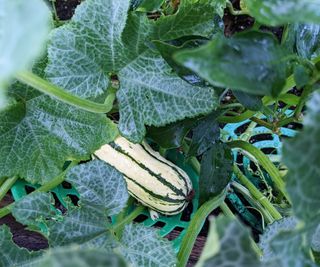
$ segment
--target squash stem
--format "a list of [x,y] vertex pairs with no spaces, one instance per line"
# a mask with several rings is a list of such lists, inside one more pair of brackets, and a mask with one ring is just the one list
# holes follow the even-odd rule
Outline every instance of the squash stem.
[[18,178],[17,176],[13,176],[15,177],[8,178],[4,181],[0,188],[0,202],[4,197],[14,184],[17,180]]
[[82,109],[88,111],[95,113],[105,113],[109,112],[112,108],[115,97],[115,93],[113,90],[108,96],[104,104],[96,103],[92,101],[82,98],[70,93],[67,91],[47,81],[32,73],[27,71],[22,71],[24,72],[19,72],[16,76],[17,80],[34,88],[41,92],[57,99],[61,101],[74,106]]
[[[47,192],[51,190],[63,182],[65,178],[66,173],[74,166],[78,163],[75,161],[74,161],[70,163],[66,170],[65,170],[57,176],[47,183],[43,185],[31,193],[29,194],[34,194],[38,192]],[[11,213],[12,210],[15,204],[15,202],[12,203],[0,209],[0,218],[1,218]]]

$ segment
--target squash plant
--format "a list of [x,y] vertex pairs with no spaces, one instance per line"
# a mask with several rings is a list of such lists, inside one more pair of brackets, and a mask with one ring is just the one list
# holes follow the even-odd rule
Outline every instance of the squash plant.
[[[48,241],[48,249],[31,252],[16,245],[7,226],[0,226],[0,266],[186,266],[196,239],[207,217],[218,207],[224,215],[210,219],[210,229],[205,248],[196,266],[320,266],[320,184],[319,179],[320,148],[320,91],[320,0],[244,0],[231,2],[227,0],[136,1],[124,0],[83,0],[69,21],[59,21],[57,14],[53,16],[44,0],[0,0],[0,201],[20,178],[39,187],[34,192],[0,209],[0,218],[11,213],[17,221],[42,234]],[[149,142],[164,157],[169,150],[179,150],[199,176],[199,208],[193,215],[178,253],[173,252],[172,243],[158,235],[157,230],[134,222],[135,217],[146,208],[129,197],[126,180],[135,166],[128,164],[125,178],[116,163],[110,164],[92,156],[102,145],[115,146],[118,135],[133,143]],[[282,155],[275,161],[275,156],[252,145],[255,126],[262,126],[282,141]],[[80,195],[76,206],[67,200],[67,212],[53,208],[54,200],[50,191],[64,181],[70,183]],[[227,37],[224,14],[249,17],[255,23],[243,31]],[[146,187],[149,182],[134,180],[140,190],[129,190],[139,200],[146,192],[167,205],[169,192],[158,195]],[[155,180],[168,186],[177,180],[168,180],[154,169],[158,164],[146,166],[151,159],[145,163],[150,186]],[[245,122],[246,126],[234,137],[225,132],[225,126]],[[296,136],[285,140],[284,129],[296,126]],[[156,153],[147,150],[158,160],[176,170],[175,166]],[[258,234],[252,235],[242,222],[249,225]],[[250,165],[241,164],[241,158],[248,158]],[[235,203],[243,203],[241,212]]]

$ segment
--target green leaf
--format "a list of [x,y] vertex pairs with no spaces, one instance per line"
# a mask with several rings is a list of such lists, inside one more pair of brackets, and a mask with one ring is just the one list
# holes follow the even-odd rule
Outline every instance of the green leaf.
[[[210,230],[216,232],[216,235],[218,235],[220,240],[219,244],[212,243],[211,246],[215,248],[213,255],[209,255],[209,257],[205,260],[203,265],[198,265],[198,267],[210,267],[214,266],[225,267],[229,266],[244,267],[262,267],[263,265],[259,260],[258,256],[254,250],[252,246],[252,242],[250,238],[250,234],[248,230],[238,221],[236,219],[232,219],[220,216],[219,218],[211,221]],[[216,237],[206,242],[215,242],[216,242],[217,238]],[[206,244],[206,246],[210,247],[210,243]],[[220,249],[216,249],[218,245]]]
[[137,11],[148,12],[153,12],[159,10],[164,1],[165,0],[142,0],[142,1],[137,9]]
[[27,1],[21,0],[0,0],[0,82],[0,110],[4,107],[6,101],[4,95],[5,95],[4,90],[7,84],[16,72],[26,69],[44,48],[44,43],[51,27],[51,18],[49,10],[43,1],[39,0],[31,0]]
[[18,247],[13,241],[12,239],[12,235],[8,227],[9,226],[4,225],[0,227],[0,248],[1,246],[0,255],[0,266],[6,267],[9,266],[15,267],[17,266],[26,267],[30,267],[33,265],[29,263],[35,258],[41,255],[41,252],[29,252],[27,249]]
[[25,225],[39,227],[38,223],[42,222],[46,222],[47,219],[49,219],[57,213],[52,210],[51,205],[53,202],[53,196],[49,193],[34,193],[24,197],[16,202],[12,210],[12,214],[17,221]]
[[320,0],[245,0],[246,7],[251,15],[261,23],[266,25],[275,26],[283,25],[289,23],[297,23],[301,22],[308,23],[320,23],[320,8],[319,10]]
[[49,226],[50,232],[50,244],[55,245],[65,245],[74,243],[81,244],[88,243],[85,245],[99,244],[103,243],[105,247],[112,247],[114,242],[108,231],[110,227],[110,216],[118,214],[123,209],[127,202],[128,198],[128,194],[126,184],[122,174],[111,166],[100,160],[95,160],[74,167],[67,173],[67,181],[73,185],[80,195],[80,208],[72,208],[62,221],[57,223],[51,222]]
[[268,225],[264,232],[260,237],[260,240],[259,245],[262,250],[263,254],[262,259],[263,261],[267,261],[275,257],[275,254],[271,246],[271,242],[279,233],[287,231],[294,230],[299,222],[293,217],[286,217],[282,219],[274,222],[274,223]]
[[173,59],[173,55],[177,52],[185,48],[192,48],[197,47],[202,44],[206,44],[207,40],[201,39],[196,39],[194,40],[190,40],[184,43],[180,46],[176,46],[160,41],[153,41],[153,42],[160,53],[161,55],[175,72],[183,79],[190,83],[190,84],[195,85],[203,86],[205,85],[205,81],[201,78],[188,69],[180,65]]
[[179,63],[192,70],[200,76],[215,86],[222,87],[229,87],[256,95],[264,95],[264,94],[276,96],[280,92],[285,80],[285,66],[283,60],[284,53],[274,37],[267,33],[252,31],[238,34],[233,37],[229,38],[219,35],[215,36],[212,41],[206,45],[196,49],[183,51],[176,54],[175,58]]
[[259,111],[262,109],[263,105],[262,100],[262,98],[263,97],[252,94],[239,91],[233,90],[233,93],[234,95],[241,104],[246,108],[253,111]]
[[227,145],[223,144],[215,144],[202,156],[201,167],[199,185],[200,197],[199,201],[202,203],[216,196],[222,192],[226,187],[230,181],[232,176],[232,166],[233,162],[232,154],[230,149]]
[[184,138],[190,130],[191,130],[195,123],[195,119],[187,119],[173,123],[170,124],[163,127],[152,127],[148,128],[147,132],[147,136],[151,137],[154,141],[162,147],[167,149],[176,148],[182,146],[182,143]]
[[108,216],[117,215],[125,206],[129,197],[126,183],[122,174],[113,167],[102,161],[98,160],[96,160],[73,167],[67,174],[67,181],[73,185],[80,195],[81,205],[90,206],[95,208]]
[[87,249],[80,248],[76,246],[72,246],[68,247],[62,247],[55,249],[51,249],[46,252],[43,256],[35,261],[32,266],[37,267],[58,267],[56,266],[71,267],[77,266],[86,267],[94,266],[97,267],[124,267],[128,266],[122,258],[118,255],[114,253],[107,252],[101,249]]
[[320,184],[319,180],[320,174],[319,164],[320,160],[320,134],[320,92],[318,91],[313,94],[311,99],[308,103],[308,111],[304,121],[304,128],[302,132],[289,141],[284,142],[283,155],[283,160],[289,169],[289,172],[287,178],[287,190],[290,196],[293,207],[294,214],[300,219],[307,223],[311,223],[315,220],[319,220],[320,216],[320,212],[319,208],[320,204],[320,197],[319,193],[320,189]]
[[319,56],[320,54],[320,25],[316,24],[298,24],[300,25],[296,25],[296,48],[298,53],[301,57],[309,59],[313,59]]
[[308,255],[308,249],[310,248],[306,249],[306,245],[304,241],[304,236],[298,231],[289,231],[285,232],[281,232],[272,240],[271,245],[273,251],[279,264],[278,266],[285,267],[316,267],[317,265],[310,259],[310,255]]
[[192,117],[210,112],[218,104],[213,90],[209,88],[203,88],[192,86],[179,78],[164,61],[159,54],[151,50],[147,44],[152,38],[156,26],[143,14],[128,13],[129,0],[89,0],[82,3],[77,9],[71,22],[55,30],[52,36],[49,48],[49,64],[46,71],[51,81],[82,97],[95,98],[104,94],[108,84],[110,74],[116,74],[120,83],[120,87],[117,93],[120,115],[119,128],[123,136],[135,142],[140,142],[145,134],[145,125],[161,126],[188,117]]
[[226,8],[227,2],[229,0],[216,0],[214,1],[213,2],[214,8],[217,14],[222,18],[223,18],[224,14],[224,9]]
[[66,104],[57,101],[45,95],[39,94],[26,86],[22,86],[16,83],[11,89],[13,94],[21,101],[11,106],[0,114],[0,177],[5,176],[16,176],[24,177],[28,182],[44,184],[61,173],[65,160],[76,159],[80,160],[89,158],[92,153],[104,144],[113,140],[118,133],[114,124],[102,114],[96,114],[78,109]]
[[107,227],[109,222],[109,219],[103,211],[99,210],[94,207],[87,206],[83,206],[80,208],[69,208],[67,214],[62,221],[52,221],[48,223],[49,233],[49,244],[52,246],[62,246],[66,245],[75,244],[87,246],[92,246],[92,244],[97,244],[97,242],[100,246],[103,242],[105,249],[110,249],[115,246],[113,238],[111,237]]
[[163,16],[158,19],[155,24],[155,30],[154,39],[163,40],[170,40],[177,39],[184,36],[193,35],[198,36],[209,37],[216,31],[216,26],[213,18],[217,11],[216,8],[218,3],[213,3],[213,1],[201,0],[184,0],[180,3],[178,12],[176,14],[167,16]]
[[294,68],[294,79],[296,83],[297,88],[300,89],[304,87],[304,86],[308,84],[308,83],[311,78],[312,73],[310,73],[311,71],[305,67],[301,65],[299,65]]
[[119,250],[124,257],[135,267],[146,266],[155,266],[159,267],[176,266],[176,256],[173,250],[172,245],[169,241],[160,237],[155,229],[145,227],[141,225],[137,224],[131,224],[126,226],[123,233]]
[[193,133],[191,142],[190,147],[188,152],[188,156],[198,156],[202,154],[216,144],[216,143],[220,136],[220,131],[219,124],[216,119],[221,115],[221,111],[215,111],[203,118],[198,121],[196,126],[193,130]]

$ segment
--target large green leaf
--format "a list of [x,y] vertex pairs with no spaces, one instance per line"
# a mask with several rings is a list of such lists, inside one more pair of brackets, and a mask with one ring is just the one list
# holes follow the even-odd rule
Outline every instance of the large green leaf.
[[220,131],[219,124],[217,118],[221,115],[221,111],[215,111],[199,120],[194,128],[191,142],[190,147],[188,152],[188,156],[198,156],[202,154],[216,144],[220,137]]
[[[55,30],[52,36],[49,48],[49,64],[46,71],[51,81],[73,93],[86,98],[96,98],[106,92],[110,74],[116,74],[120,82],[120,87],[117,93],[120,111],[119,129],[124,136],[135,142],[140,142],[145,134],[145,125],[161,126],[171,122],[200,114],[207,113],[216,106],[216,98],[212,89],[192,86],[181,79],[175,74],[158,53],[149,48],[147,42],[154,36],[155,24],[149,21],[144,14],[128,13],[129,0],[89,0],[82,3],[77,9],[71,22]],[[183,17],[180,22],[186,22],[188,18]],[[180,34],[190,34],[184,31]]]
[[307,114],[304,121],[304,130],[291,140],[284,143],[283,154],[284,163],[288,166],[289,170],[287,181],[287,190],[290,196],[293,206],[293,210],[296,216],[306,222],[310,223],[314,220],[319,220],[320,216],[320,212],[319,208],[320,204],[320,197],[319,193],[320,189],[320,170],[319,166],[320,158],[320,146],[318,145],[320,142],[320,92],[318,91],[313,94],[312,98],[308,103],[308,107]]
[[226,187],[230,181],[232,177],[232,168],[233,164],[231,150],[227,145],[223,144],[216,143],[206,152],[204,154],[202,158],[201,165],[200,178],[199,185],[200,195],[199,200],[201,204],[205,202],[221,193]]
[[126,184],[122,174],[111,166],[100,160],[95,160],[90,162],[73,167],[67,174],[67,181],[74,185],[80,195],[80,208],[72,208],[61,222],[52,222],[49,227],[50,231],[50,244],[55,246],[60,245],[65,245],[75,243],[80,244],[87,243],[91,244],[104,243],[106,248],[108,243],[111,246],[113,242],[108,229],[110,226],[110,216],[114,215],[120,212],[126,204],[128,199],[128,194]]
[[235,90],[233,92],[234,95],[241,104],[246,108],[250,110],[257,111],[261,110],[262,106],[263,108],[262,97],[260,96]]
[[[210,247],[214,248],[212,254],[208,253],[203,263],[198,265],[198,267],[210,267],[214,266],[225,267],[260,267],[264,266],[259,260],[258,256],[254,250],[251,242],[253,242],[250,238],[250,234],[248,230],[237,220],[224,217],[220,217],[217,219],[211,221],[210,230],[215,232],[217,234],[209,234],[212,238],[207,241],[206,247]],[[217,237],[221,240],[219,242]],[[273,265],[267,265],[270,267]],[[218,244],[216,243],[218,240]]]
[[208,81],[213,85],[220,87],[227,87],[258,95],[278,95],[285,81],[285,67],[283,58],[284,54],[276,39],[271,34],[252,31],[239,34],[231,38],[227,38],[220,35],[215,36],[211,42],[204,46],[193,50],[188,50],[177,53],[175,57],[177,61],[195,72],[200,76]]
[[21,100],[11,107],[0,113],[0,177],[17,175],[24,178],[31,183],[38,183],[42,184],[49,181],[60,173],[66,160],[71,160],[76,159],[80,160],[89,158],[91,153],[97,149],[102,145],[113,140],[117,133],[115,125],[102,114],[95,114],[81,110],[57,101],[45,95],[41,95],[26,86],[22,86],[16,83],[11,89],[16,98]]
[[176,14],[167,16],[161,17],[156,21],[154,30],[155,34],[154,38],[161,40],[170,40],[177,39],[183,36],[192,35],[199,36],[208,37],[215,32],[216,28],[214,19],[214,15],[222,11],[218,8],[219,4],[215,1],[199,0],[182,0],[179,6],[179,10]]
[[5,105],[4,90],[9,80],[15,73],[28,67],[28,66],[39,54],[44,47],[44,42],[50,29],[50,13],[48,8],[42,0],[30,0],[26,1],[22,0],[0,0],[0,110]]
[[0,266],[3,267],[8,267],[8,266],[12,267],[21,266],[26,267],[30,267],[32,266],[31,261],[37,257],[41,255],[41,252],[29,252],[27,249],[18,247],[13,241],[12,239],[12,235],[8,227],[4,225],[0,227],[0,248],[1,246],[0,255]]
[[76,266],[87,267],[93,266],[98,267],[124,267],[128,266],[122,258],[118,255],[114,253],[107,252],[101,249],[88,249],[80,248],[76,246],[71,246],[67,247],[62,247],[55,249],[51,249],[46,252],[43,256],[32,263],[31,267],[59,267],[57,266],[66,267],[72,267]]
[[294,230],[299,222],[293,217],[287,217],[280,220],[276,221],[269,225],[267,227],[264,231],[264,232],[260,237],[259,245],[263,253],[262,258],[263,261],[267,261],[275,257],[275,254],[271,246],[272,241],[279,233],[287,231]]
[[98,160],[95,160],[84,164],[79,165],[71,169],[67,175],[67,181],[73,185],[80,195],[81,205],[91,206],[104,213],[108,216],[116,215],[124,208],[127,202],[129,195],[128,195],[126,183],[122,174],[113,167],[102,161]]
[[245,4],[251,15],[260,22],[267,25],[276,26],[291,23],[303,22],[308,23],[320,23],[320,10],[319,8],[320,4],[320,0],[245,0]]
[[24,197],[16,202],[12,210],[12,214],[16,220],[25,225],[38,227],[37,223],[43,222],[55,215],[56,215],[51,206],[53,202],[53,196],[49,193],[34,193]]
[[176,266],[176,256],[173,250],[172,245],[168,240],[159,237],[155,229],[148,228],[141,225],[130,224],[126,226],[121,240],[121,244],[119,249],[121,253],[134,267],[147,266],[155,266],[159,267]]

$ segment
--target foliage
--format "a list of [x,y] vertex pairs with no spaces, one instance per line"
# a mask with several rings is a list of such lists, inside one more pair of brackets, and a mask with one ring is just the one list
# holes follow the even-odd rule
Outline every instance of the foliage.
[[[238,6],[229,1],[186,0],[176,1],[151,0],[82,0],[70,21],[52,21],[48,7],[40,0],[0,0],[0,201],[19,178],[35,186],[35,191],[0,209],[0,218],[10,213],[30,230],[40,233],[48,242],[48,249],[32,252],[15,244],[8,226],[0,226],[0,266],[185,266],[197,236],[209,214],[218,207],[225,215],[210,220],[210,229],[206,246],[197,266],[252,266],[309,267],[320,266],[320,197],[319,193],[320,133],[320,0],[241,0]],[[195,195],[200,204],[185,224],[188,228],[179,238],[181,245],[179,252],[175,253],[171,242],[161,237],[156,229],[132,222],[144,208],[130,199],[123,175],[115,168],[91,156],[102,145],[112,142],[120,134],[136,144],[146,140],[163,155],[183,153],[186,169],[191,165],[199,177]],[[51,191],[64,180],[78,192],[79,201],[64,200],[68,209],[60,209]],[[227,18],[240,15],[252,16],[254,24],[230,36]],[[250,231],[235,218],[234,214],[251,226],[258,244],[254,242]],[[234,123],[240,123],[240,127],[230,133]]]

